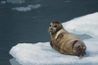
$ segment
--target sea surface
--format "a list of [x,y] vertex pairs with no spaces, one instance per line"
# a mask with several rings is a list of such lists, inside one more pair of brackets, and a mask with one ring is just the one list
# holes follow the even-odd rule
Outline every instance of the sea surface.
[[0,0],[0,65],[10,65],[12,64],[8,61],[13,57],[9,55],[9,50],[10,50],[12,46],[16,45],[18,43],[23,43],[21,42],[27,43],[44,42],[49,41],[49,36],[48,29],[49,23],[53,20],[60,20],[61,22],[65,22],[77,17],[92,13],[97,12],[98,12],[98,0]]

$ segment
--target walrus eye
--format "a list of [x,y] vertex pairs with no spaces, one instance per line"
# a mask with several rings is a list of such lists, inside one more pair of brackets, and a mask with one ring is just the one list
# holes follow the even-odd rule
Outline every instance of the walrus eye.
[[57,27],[57,25],[56,25],[53,27]]

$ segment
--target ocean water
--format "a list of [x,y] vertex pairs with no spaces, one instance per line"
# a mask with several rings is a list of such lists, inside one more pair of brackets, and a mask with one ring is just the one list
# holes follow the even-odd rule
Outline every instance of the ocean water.
[[53,20],[60,20],[61,22],[65,22],[74,18],[88,14],[93,13],[98,11],[98,1],[96,0],[65,0],[34,0],[30,1],[32,0],[0,0],[0,52],[0,65],[10,65],[12,64],[8,61],[13,57],[9,54],[9,50],[10,50],[12,46],[16,45],[18,43],[32,43],[41,42],[45,42],[49,41],[49,34],[47,30],[48,30],[49,23]]

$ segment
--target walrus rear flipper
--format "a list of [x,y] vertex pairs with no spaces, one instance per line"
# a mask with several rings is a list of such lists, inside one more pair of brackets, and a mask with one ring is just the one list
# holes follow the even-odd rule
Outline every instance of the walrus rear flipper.
[[80,46],[78,46],[77,51],[77,56],[81,57],[85,55],[86,53],[84,48]]
[[76,52],[75,51],[75,55],[81,57],[85,55],[86,54],[85,49],[86,51],[86,48],[84,44],[81,44],[82,42],[78,40],[75,40],[73,47]]

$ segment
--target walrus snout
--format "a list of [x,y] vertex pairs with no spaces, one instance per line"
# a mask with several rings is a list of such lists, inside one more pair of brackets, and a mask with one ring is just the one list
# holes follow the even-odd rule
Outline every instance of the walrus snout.
[[55,33],[56,31],[56,27],[55,27],[52,25],[50,25],[48,31],[51,33]]
[[55,33],[56,31],[56,29],[54,28],[49,28],[48,32],[49,31],[51,33]]
[[51,32],[53,31],[53,28],[51,27],[50,26],[48,31]]

